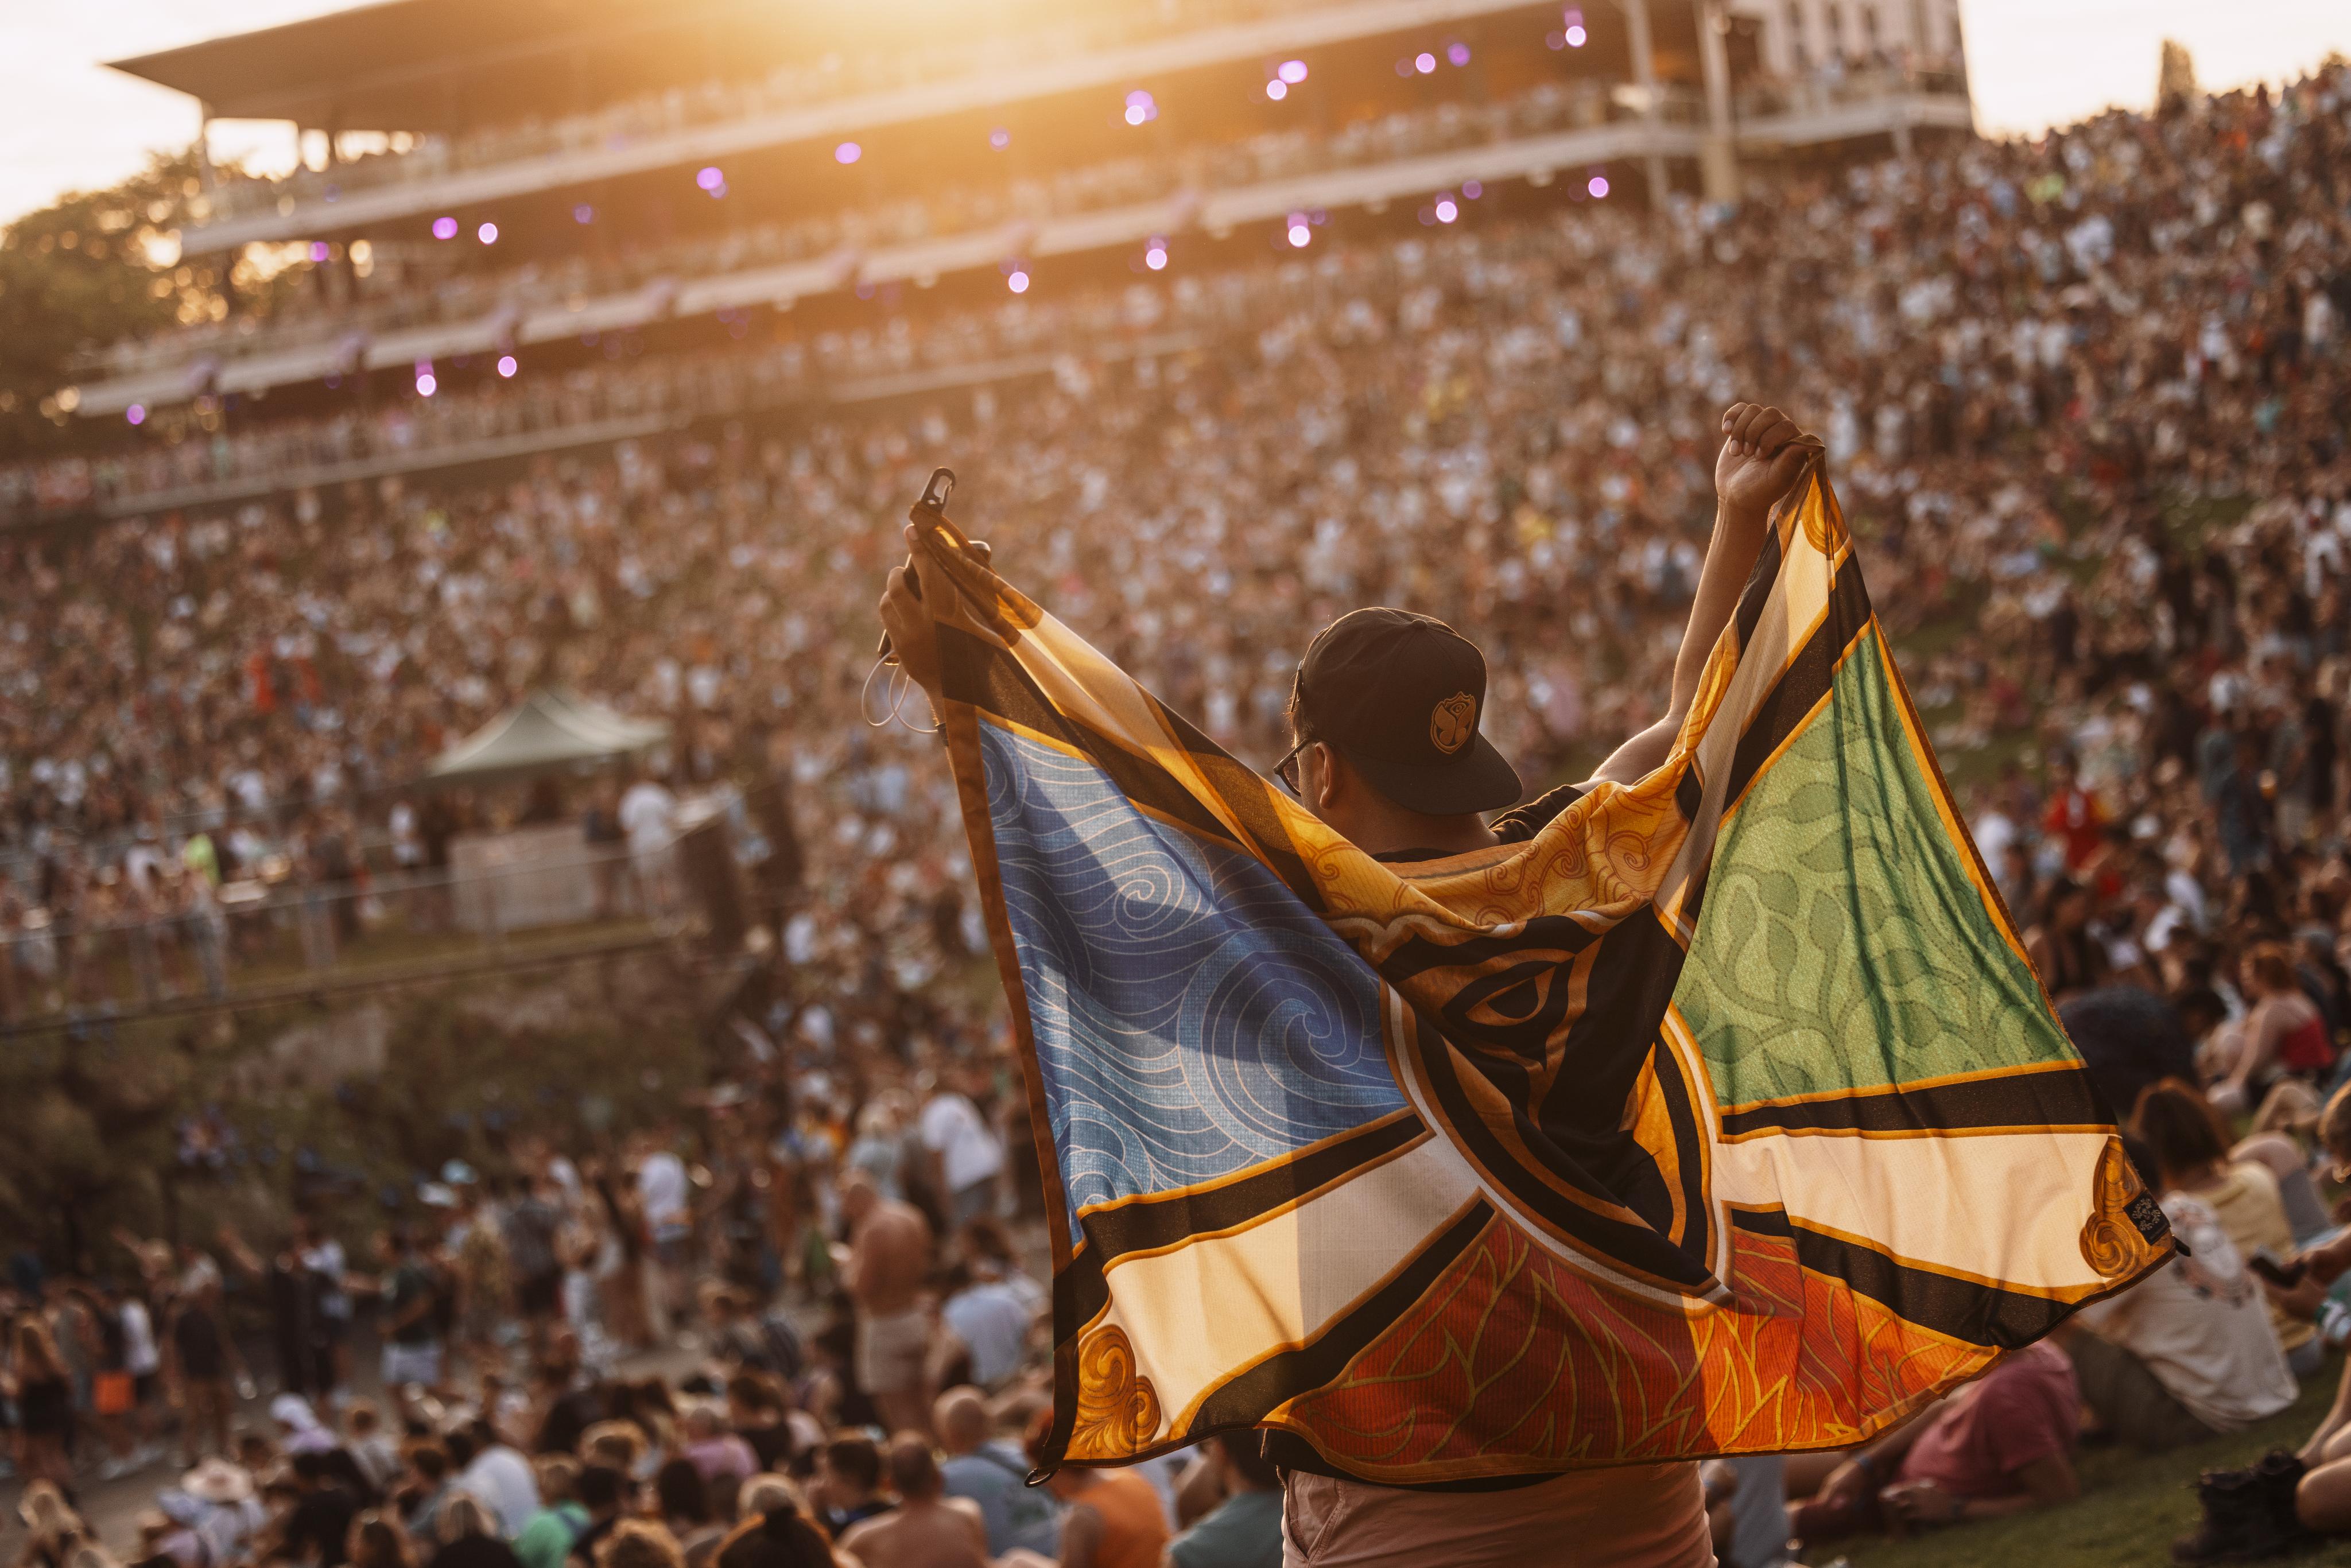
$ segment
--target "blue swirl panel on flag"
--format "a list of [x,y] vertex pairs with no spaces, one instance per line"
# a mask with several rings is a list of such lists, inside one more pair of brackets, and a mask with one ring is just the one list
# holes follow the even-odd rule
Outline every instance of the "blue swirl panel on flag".
[[1370,967],[1257,860],[1205,841],[1139,810],[1095,764],[987,722],[979,726],[997,859],[1072,1218],[1102,1202],[1182,1188],[1276,1158],[1406,1106],[1383,1051],[1378,983]]

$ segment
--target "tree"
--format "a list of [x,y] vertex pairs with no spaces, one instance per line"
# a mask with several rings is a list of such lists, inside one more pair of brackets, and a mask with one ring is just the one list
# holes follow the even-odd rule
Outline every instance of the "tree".
[[0,233],[0,459],[72,450],[91,440],[57,394],[76,380],[75,357],[83,350],[226,315],[229,305],[217,256],[183,262],[176,235],[187,201],[200,191],[194,150],[153,153],[146,169],[108,190],[69,194],[49,208],[26,214]]

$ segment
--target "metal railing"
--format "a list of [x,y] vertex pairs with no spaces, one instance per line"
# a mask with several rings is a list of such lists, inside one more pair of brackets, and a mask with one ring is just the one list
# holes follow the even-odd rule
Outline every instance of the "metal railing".
[[315,171],[301,167],[277,179],[240,175],[222,180],[209,195],[215,221],[286,209],[288,203],[334,199],[384,186],[436,182],[460,172],[611,147],[700,127],[716,127],[768,114],[998,74],[1046,60],[1074,60],[1095,53],[1145,45],[1198,31],[1331,8],[1331,0],[1188,0],[1179,7],[1080,7],[1056,16],[1053,26],[995,36],[983,41],[943,38],[934,46],[782,64],[763,79],[747,82],[708,81],[678,90],[640,95],[575,115],[502,120],[455,137],[429,137],[407,153],[382,153]]
[[1835,74],[1816,74],[1801,79],[1758,82],[1742,87],[1737,95],[1736,114],[1742,120],[1788,114],[1815,113],[1836,108],[1911,95],[1966,95],[1969,89],[1964,71],[1957,68],[1870,67]]
[[[663,278],[715,276],[831,254],[845,247],[861,252],[1173,196],[1189,186],[1212,191],[1639,117],[1640,107],[1625,88],[1596,82],[1558,84],[1477,109],[1442,105],[1353,124],[1332,135],[1290,138],[1270,134],[1181,155],[1110,159],[1070,170],[1071,178],[1020,180],[999,189],[976,188],[748,226],[716,243],[705,237],[643,247],[600,263],[592,275],[569,268],[521,267],[462,288],[412,287],[380,297],[313,307],[270,319],[204,325],[85,351],[79,366],[87,378],[153,372],[214,354],[224,361],[423,324],[478,320],[506,309],[522,313],[647,287]],[[1704,120],[1703,95],[1670,86],[1658,89],[1661,120],[1696,125]]]
[[34,908],[0,920],[0,1032],[65,1026],[315,995],[319,992],[526,966],[663,943],[679,932],[687,910],[675,844],[641,854],[620,849],[473,867],[366,875],[335,883],[291,877],[239,879],[199,891],[183,876],[166,883],[172,912],[133,919],[86,917],[75,909]]

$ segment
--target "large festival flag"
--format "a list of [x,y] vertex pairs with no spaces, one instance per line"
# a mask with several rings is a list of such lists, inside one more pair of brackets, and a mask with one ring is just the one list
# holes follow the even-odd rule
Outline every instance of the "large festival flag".
[[1818,466],[1782,507],[1667,763],[1635,785],[1599,784],[1522,841],[1398,869],[1371,859],[1211,741],[1005,580],[936,513],[917,519],[919,545],[956,588],[925,600],[940,637],[946,737],[1027,1076],[1051,1225],[1057,1399],[1048,1465],[1120,1463],[1250,1426],[1289,1431],[1344,1473],[1389,1483],[1466,1479],[1638,1460],[1846,1446],[1865,1437],[2163,1262],[2173,1247],[1961,824],[1872,611],[1836,501]]

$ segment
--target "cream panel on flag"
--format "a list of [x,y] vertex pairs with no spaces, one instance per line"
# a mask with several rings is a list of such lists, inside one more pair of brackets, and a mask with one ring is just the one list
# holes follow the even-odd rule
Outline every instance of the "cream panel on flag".
[[1193,1406],[1217,1385],[1270,1354],[1304,1343],[1409,1259],[1478,1193],[1472,1173],[1447,1144],[1433,1137],[1298,1207],[1237,1233],[1198,1239],[1165,1254],[1120,1261],[1106,1270],[1113,1320],[1125,1328],[1136,1350],[1137,1370],[1152,1380],[1173,1430],[1180,1430]]
[[1714,1197],[1730,1205],[1782,1205],[1793,1221],[1869,1239],[1904,1260],[1975,1277],[1997,1260],[2001,1279],[2011,1289],[2061,1292],[2111,1288],[2084,1256],[2081,1243],[2082,1212],[2068,1204],[2019,1202],[2019,1193],[2088,1188],[2112,1134],[2028,1131],[1954,1137],[1759,1136],[1714,1145]]

